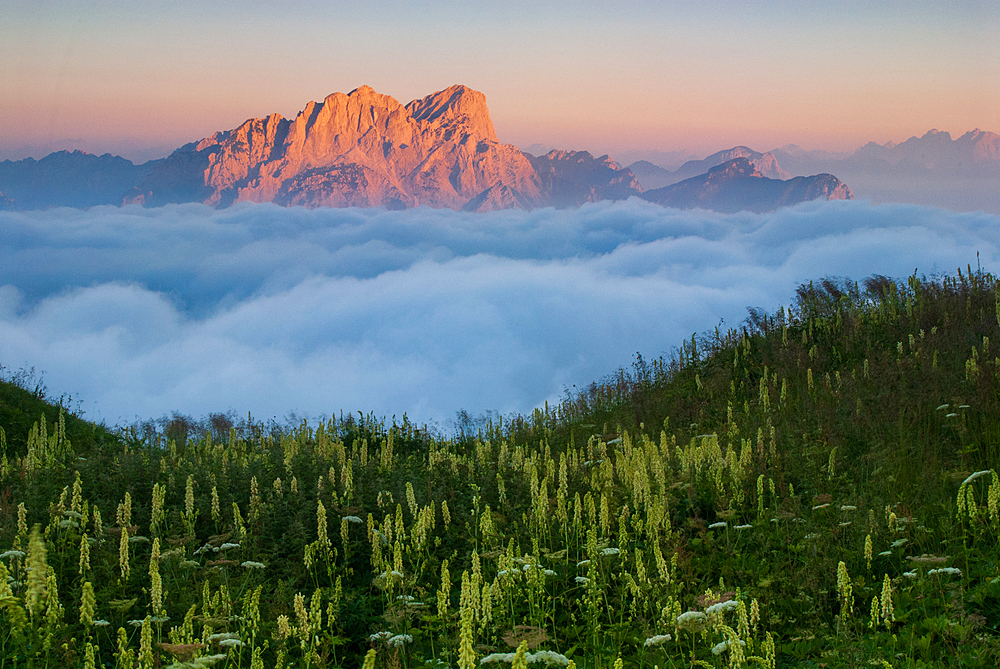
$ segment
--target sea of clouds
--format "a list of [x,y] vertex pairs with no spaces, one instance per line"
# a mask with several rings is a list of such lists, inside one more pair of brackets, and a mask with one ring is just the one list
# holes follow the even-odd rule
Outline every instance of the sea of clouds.
[[637,352],[650,359],[666,353],[693,333],[740,325],[749,305],[772,311],[789,304],[799,283],[828,276],[862,279],[871,275],[952,274],[970,264],[993,272],[1000,263],[1000,218],[994,215],[862,202],[812,202],[765,215],[670,210],[634,199],[567,210],[471,214],[442,210],[308,209],[244,204],[220,211],[199,205],[0,212],[0,366],[41,370],[50,395],[71,395],[89,418],[113,425],[180,412],[197,417],[227,410],[259,419],[328,415],[359,411],[446,425],[461,408],[471,414],[525,412],[630,365]]

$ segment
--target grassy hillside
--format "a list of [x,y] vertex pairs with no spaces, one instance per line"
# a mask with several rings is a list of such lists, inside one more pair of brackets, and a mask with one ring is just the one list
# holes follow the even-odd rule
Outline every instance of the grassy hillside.
[[[950,279],[866,280],[863,285],[827,280],[801,287],[790,311],[752,313],[744,328],[684,342],[670,359],[644,360],[552,407],[446,438],[360,414],[291,429],[255,423],[169,421],[111,435],[8,388],[0,416],[7,437],[0,468],[0,666],[410,667],[535,666],[723,667],[998,666],[1000,618],[1000,399],[999,395],[1000,283],[990,275],[969,272]],[[31,426],[15,421],[34,412]]]
[[31,370],[9,373],[0,365],[0,427],[3,431],[3,438],[9,446],[4,446],[1,452],[25,453],[30,430],[44,418],[47,426],[58,425],[61,413],[66,436],[74,445],[74,451],[87,453],[93,448],[114,438],[110,430],[78,417],[70,409],[72,401],[65,398],[52,402],[46,398],[46,389],[41,379]]

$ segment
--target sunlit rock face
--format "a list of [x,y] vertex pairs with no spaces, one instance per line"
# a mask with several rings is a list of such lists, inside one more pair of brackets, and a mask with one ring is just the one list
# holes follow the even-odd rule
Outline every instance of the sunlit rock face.
[[747,157],[740,157],[710,169],[707,173],[661,188],[645,192],[641,197],[661,205],[683,209],[700,208],[723,212],[749,211],[762,212],[774,211],[782,207],[816,199],[837,200],[854,199],[851,190],[833,175],[826,174],[782,180],[767,178]]
[[[543,197],[532,163],[514,146],[499,143],[482,93],[457,85],[405,105],[364,85],[348,94],[334,93],[321,102],[311,102],[293,121],[274,114],[262,119],[250,119],[237,128],[185,146],[175,152],[141,185],[126,197],[126,201],[152,205],[191,200],[224,207],[238,201],[273,202],[284,205],[410,207],[420,205],[458,209],[492,188],[495,194],[483,199],[493,202],[539,204]],[[512,192],[499,199],[499,189]]]

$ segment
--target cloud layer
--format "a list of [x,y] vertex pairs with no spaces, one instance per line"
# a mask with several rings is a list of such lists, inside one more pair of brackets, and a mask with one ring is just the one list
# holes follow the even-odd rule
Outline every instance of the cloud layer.
[[985,270],[996,269],[1000,257],[997,216],[955,213],[907,205],[872,205],[865,202],[813,202],[766,215],[676,211],[634,200],[565,210],[468,214],[442,210],[285,209],[269,205],[241,205],[223,211],[196,205],[0,213],[0,363],[8,368],[32,367],[43,371],[51,394],[71,393],[90,417],[113,424],[177,411],[197,415],[230,410],[260,418],[362,411],[444,423],[462,408],[472,413],[525,411],[628,365],[636,352],[655,358],[696,332],[739,324],[748,305],[772,310],[790,301],[797,283],[821,277],[950,273],[980,258]]

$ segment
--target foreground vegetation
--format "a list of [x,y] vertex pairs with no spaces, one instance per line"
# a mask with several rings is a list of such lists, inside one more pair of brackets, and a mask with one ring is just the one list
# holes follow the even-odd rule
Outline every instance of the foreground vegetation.
[[468,420],[448,439],[403,422],[360,415],[289,427],[217,416],[200,424],[180,416],[112,433],[42,401],[40,389],[5,382],[0,393],[0,667],[380,667],[565,666],[581,667],[998,666],[1000,627],[1000,400],[995,342],[1000,340],[1000,283],[988,274],[968,272],[955,278],[824,282],[800,287],[795,305],[772,315],[754,311],[742,329],[693,339],[668,358],[645,361],[531,416],[493,422]]

